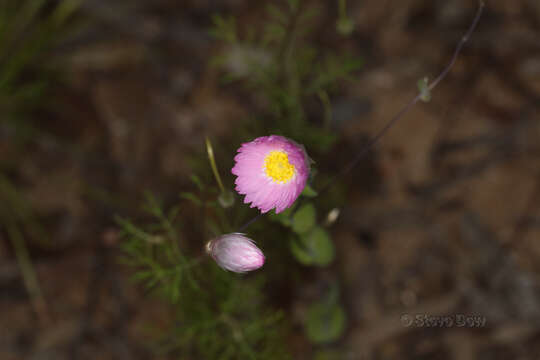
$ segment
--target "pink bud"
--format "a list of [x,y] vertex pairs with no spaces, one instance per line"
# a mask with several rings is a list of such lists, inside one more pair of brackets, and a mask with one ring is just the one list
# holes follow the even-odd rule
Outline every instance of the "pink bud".
[[258,269],[264,264],[265,258],[261,250],[255,245],[254,241],[239,233],[232,233],[223,235],[210,241],[206,245],[206,250],[221,268],[234,272],[241,273]]

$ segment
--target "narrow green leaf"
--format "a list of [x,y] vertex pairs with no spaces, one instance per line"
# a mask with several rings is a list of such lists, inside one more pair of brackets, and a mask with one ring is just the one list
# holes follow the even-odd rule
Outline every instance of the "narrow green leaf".
[[204,186],[202,182],[199,177],[195,174],[192,174],[190,177],[191,181],[197,186],[200,191],[202,191],[204,190]]
[[318,226],[311,231],[298,237],[293,239],[290,244],[292,253],[299,262],[305,265],[322,266],[326,266],[332,262],[335,256],[335,251],[334,246],[327,232]]
[[302,193],[300,194],[303,196],[310,198],[316,197],[318,194],[310,185],[306,185]]
[[269,212],[269,218],[274,221],[280,222],[283,225],[287,226],[291,226],[292,224],[291,216],[293,208],[294,207],[290,207],[282,212],[278,214],[277,214],[273,211]]
[[202,204],[202,202],[195,194],[188,192],[182,192],[181,194],[180,192],[180,197],[187,200],[191,201],[195,204],[199,206],[203,205]]

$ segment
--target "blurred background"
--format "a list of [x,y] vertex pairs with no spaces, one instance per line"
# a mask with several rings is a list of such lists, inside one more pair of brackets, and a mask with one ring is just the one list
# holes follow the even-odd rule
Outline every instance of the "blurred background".
[[[236,194],[233,208],[220,209],[215,201],[219,193],[206,154],[205,137],[210,138],[225,187],[232,190],[234,181],[230,171],[237,146],[256,137],[278,132],[305,145],[316,169],[311,185],[315,191],[352,159],[386,122],[416,95],[418,79],[433,79],[448,64],[455,47],[473,20],[479,3],[470,0],[344,1],[300,0],[249,1],[245,0],[79,0],[0,0],[0,359],[432,359],[539,359],[540,351],[540,3],[536,0],[488,0],[477,28],[446,79],[434,91],[430,102],[418,104],[374,146],[355,169],[314,201],[317,221],[331,242],[321,258],[290,246],[291,234],[287,220],[264,217],[246,230],[266,253],[266,266],[248,276],[225,273],[209,261],[203,265],[218,276],[205,284],[211,289],[253,285],[256,301],[247,294],[236,315],[196,317],[200,295],[183,285],[159,279],[148,287],[133,276],[144,265],[128,235],[150,220],[141,207],[148,193],[165,209],[179,209],[177,231],[185,257],[198,259],[205,242],[222,231],[235,229],[255,215]],[[243,323],[264,312],[279,313],[279,322],[268,322],[250,338]],[[156,286],[168,290],[177,285],[180,295],[156,295]],[[211,328],[212,319],[221,319],[221,327]],[[150,239],[160,244],[160,229]],[[220,215],[233,220],[222,226]],[[279,333],[269,341],[265,336],[271,332]]]

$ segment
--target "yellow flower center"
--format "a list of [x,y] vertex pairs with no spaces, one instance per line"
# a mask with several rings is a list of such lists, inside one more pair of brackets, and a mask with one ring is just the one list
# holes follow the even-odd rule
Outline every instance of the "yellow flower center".
[[263,167],[266,174],[276,182],[285,183],[289,181],[293,176],[295,172],[295,166],[289,163],[288,156],[285,152],[281,151],[272,151],[266,156]]

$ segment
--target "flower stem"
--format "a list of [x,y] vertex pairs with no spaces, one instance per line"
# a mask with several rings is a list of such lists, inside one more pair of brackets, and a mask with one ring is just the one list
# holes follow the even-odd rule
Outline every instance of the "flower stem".
[[207,152],[211,167],[219,187],[221,191],[221,193],[225,193],[225,190],[216,164],[213,150],[212,145],[208,137],[205,138]]

